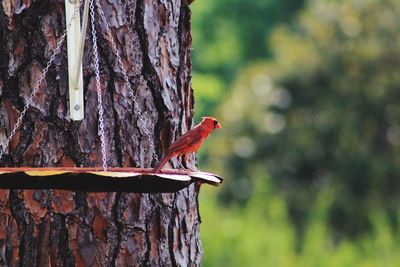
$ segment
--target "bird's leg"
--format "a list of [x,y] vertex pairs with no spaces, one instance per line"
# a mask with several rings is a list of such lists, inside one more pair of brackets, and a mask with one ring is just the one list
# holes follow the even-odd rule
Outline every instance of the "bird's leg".
[[178,155],[177,157],[177,161],[179,166],[177,167],[180,169],[186,169],[183,165],[182,161],[184,161],[182,159],[183,155]]
[[188,170],[186,162],[187,160],[187,154],[183,154],[182,156],[181,154],[182,165],[184,169],[184,170]]
[[188,155],[190,154],[182,154],[177,157],[177,159],[180,166],[179,167],[179,168],[187,171],[191,169],[187,167],[186,161],[188,160]]
[[[197,171],[197,169],[195,165],[195,153],[194,152],[190,153],[185,154],[185,157],[186,161],[189,161],[190,157],[192,162],[193,162],[194,168],[190,168],[188,167],[187,169],[193,172]],[[192,156],[192,157],[189,156],[193,155]]]

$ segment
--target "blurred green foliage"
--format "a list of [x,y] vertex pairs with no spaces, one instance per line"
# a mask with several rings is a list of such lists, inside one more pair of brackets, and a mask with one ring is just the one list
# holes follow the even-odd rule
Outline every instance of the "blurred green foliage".
[[285,201],[278,195],[272,192],[263,192],[259,187],[244,207],[233,205],[229,209],[221,207],[214,196],[215,189],[204,188],[200,197],[200,206],[202,218],[201,236],[205,252],[204,253],[203,266],[258,267],[286,267],[379,267],[398,267],[400,260],[400,239],[398,235],[394,235],[386,216],[381,210],[374,210],[370,218],[374,231],[357,241],[345,240],[339,242],[333,239],[330,231],[326,224],[328,206],[334,198],[335,191],[326,188],[320,194],[316,204],[312,207],[307,230],[305,231],[302,251],[298,252],[296,248],[296,235],[287,214],[288,208]]
[[[196,120],[200,119],[203,110],[214,111],[217,104],[224,98],[220,90],[226,92],[230,87],[238,72],[245,65],[268,58],[269,52],[267,38],[271,30],[277,23],[291,20],[294,11],[300,8],[305,0],[217,0],[197,0],[192,5],[192,32],[194,48],[192,53],[193,59],[193,82],[197,101]],[[218,87],[214,94],[211,90],[205,88],[211,84],[214,88]]]
[[309,0],[302,10],[303,1],[255,0],[209,1],[203,0],[193,3],[194,74],[193,81],[196,98],[196,116],[213,115],[221,119],[223,129],[209,139],[199,154],[199,164],[202,168],[222,174],[227,179],[215,198],[215,193],[207,192],[201,196],[202,231],[205,253],[205,266],[259,266],[262,261],[267,266],[397,266],[400,260],[396,253],[400,248],[398,236],[400,196],[400,8],[398,0]]
[[269,52],[267,40],[269,33],[277,23],[291,19],[293,12],[303,5],[304,0],[282,0],[278,1],[274,0],[221,0],[217,1],[209,0],[201,0],[192,4],[193,16],[193,27],[192,34],[195,41],[195,49],[193,55],[195,69],[202,72],[218,74],[224,74],[224,77],[235,77],[236,73],[244,64],[265,58]]

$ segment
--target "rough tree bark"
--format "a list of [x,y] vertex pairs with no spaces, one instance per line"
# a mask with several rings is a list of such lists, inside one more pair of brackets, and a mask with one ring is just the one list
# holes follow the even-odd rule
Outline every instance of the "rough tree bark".
[[[121,192],[105,193],[91,193],[54,190],[0,190],[0,266],[196,266],[200,264],[202,249],[199,237],[198,186],[193,185],[174,194],[130,194]],[[119,50],[152,137],[160,154],[160,133],[166,121],[171,125],[173,135],[177,136],[192,127],[193,95],[191,87],[190,30],[190,12],[187,0],[132,0],[128,2],[133,12],[133,21],[128,22],[127,2],[118,0],[100,0]],[[11,143],[8,153],[0,161],[0,166],[101,166],[100,140],[98,134],[98,122],[95,78],[92,59],[91,38],[88,33],[84,55],[85,121],[72,122],[68,116],[68,87],[66,52],[65,44],[57,57],[14,139]],[[18,117],[37,79],[42,72],[66,25],[64,13],[64,0],[3,0],[0,9],[0,145],[3,145]],[[109,166],[132,166],[151,167],[155,162],[149,148],[149,143],[135,109],[103,26],[98,18],[100,65],[105,118],[108,160]]]

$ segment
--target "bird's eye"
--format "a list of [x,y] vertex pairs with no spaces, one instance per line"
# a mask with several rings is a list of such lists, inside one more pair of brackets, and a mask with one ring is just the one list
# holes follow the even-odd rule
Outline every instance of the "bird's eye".
[[218,123],[219,122],[215,120],[214,123],[214,129],[217,125]]

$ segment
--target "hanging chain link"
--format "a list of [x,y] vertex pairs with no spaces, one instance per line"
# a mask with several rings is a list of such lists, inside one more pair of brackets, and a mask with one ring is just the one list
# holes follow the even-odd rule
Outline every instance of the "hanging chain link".
[[132,98],[134,107],[134,109],[137,113],[140,121],[143,125],[142,129],[148,139],[151,148],[150,148],[155,160],[157,160],[157,155],[155,151],[155,146],[150,133],[146,126],[146,122],[141,110],[138,104],[138,102],[131,85],[126,71],[121,58],[118,52],[118,50],[110,29],[110,27],[108,23],[104,13],[98,0],[93,0],[97,2],[96,3],[97,9],[100,16],[105,27],[111,43],[112,48],[116,56],[117,61],[122,71],[123,78],[128,88],[132,94]]
[[106,144],[104,126],[104,113],[102,97],[101,86],[100,74],[99,67],[99,59],[97,41],[97,33],[95,27],[95,12],[94,7],[93,0],[90,0],[90,9],[91,23],[92,31],[93,51],[94,63],[95,73],[97,92],[98,103],[99,123],[99,129],[101,144],[101,148],[103,167],[104,172],[107,172],[107,161]]
[[18,119],[6,141],[4,145],[0,151],[0,160],[1,160],[9,146],[11,141],[15,135],[17,130],[20,126],[22,122],[23,118],[30,107],[39,89],[41,84],[45,78],[55,58],[60,51],[63,43],[67,34],[67,31],[71,26],[79,11],[82,2],[80,1],[71,18],[69,22],[59,40],[54,50],[43,71],[35,85]]

